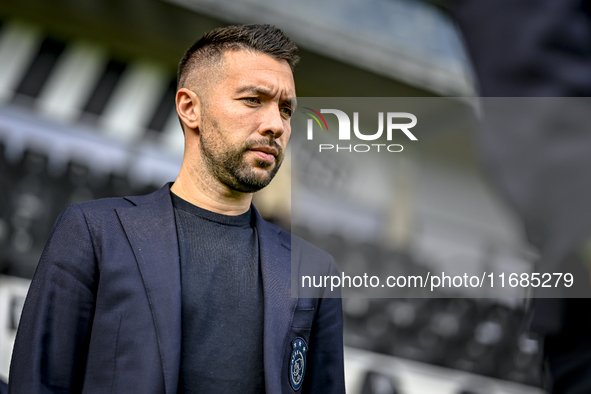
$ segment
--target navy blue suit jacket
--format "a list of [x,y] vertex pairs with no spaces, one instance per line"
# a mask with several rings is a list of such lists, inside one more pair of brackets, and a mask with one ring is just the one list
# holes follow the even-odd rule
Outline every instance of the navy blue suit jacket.
[[[168,184],[158,191],[146,196],[106,199],[71,205],[59,217],[41,258],[25,303],[14,348],[9,381],[10,393],[158,393],[177,394],[181,345],[181,290],[178,244],[174,214]],[[291,254],[295,255],[294,268],[329,275],[337,273],[334,260],[327,254],[265,221],[255,212],[259,241],[264,300],[264,364],[266,393],[294,393],[290,384],[289,369],[292,341],[300,336],[309,344],[304,382],[299,392],[320,393],[344,393],[341,299],[337,298],[322,298],[320,289],[317,298],[293,298],[291,291]]]

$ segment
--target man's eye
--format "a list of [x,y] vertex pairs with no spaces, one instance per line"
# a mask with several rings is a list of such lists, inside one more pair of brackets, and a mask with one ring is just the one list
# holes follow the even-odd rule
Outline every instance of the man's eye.
[[249,97],[242,99],[249,104],[260,104],[260,99],[256,97]]
[[292,109],[288,107],[284,107],[280,108],[280,111],[288,117],[291,117],[292,115]]

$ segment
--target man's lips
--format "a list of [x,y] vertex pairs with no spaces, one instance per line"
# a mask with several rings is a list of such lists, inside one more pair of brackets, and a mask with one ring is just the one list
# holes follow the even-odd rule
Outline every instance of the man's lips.
[[272,147],[255,147],[248,149],[251,151],[259,158],[264,161],[270,162],[274,162],[278,154],[278,150],[276,148]]

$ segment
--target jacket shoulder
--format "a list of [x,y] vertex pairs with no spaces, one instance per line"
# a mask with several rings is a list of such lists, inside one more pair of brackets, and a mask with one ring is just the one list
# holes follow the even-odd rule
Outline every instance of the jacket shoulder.
[[125,208],[144,204],[154,202],[164,197],[170,198],[169,185],[171,184],[166,184],[160,189],[150,194],[133,196],[119,197],[111,197],[99,199],[73,204],[66,209],[72,209],[75,207],[86,213],[97,212],[112,211],[118,208]]
[[[320,271],[327,272],[332,270],[336,270],[336,264],[334,258],[330,254],[307,241],[282,229],[282,228],[259,217],[258,225],[264,227],[264,233],[276,233],[279,239],[284,246],[291,250],[292,256],[292,262],[299,261],[300,270],[304,269],[307,271],[312,268],[316,271]],[[257,216],[260,215],[256,211]]]
[[316,278],[317,280],[328,277],[338,276],[340,272],[332,255],[309,242],[295,235],[291,235],[292,241],[292,290],[296,289],[298,297],[303,298],[340,298],[340,288],[331,289],[323,287],[319,288],[312,286],[307,286],[306,283],[311,282]]
[[[71,204],[61,213],[54,224],[54,228],[68,222],[75,221],[86,224],[91,234],[97,234],[102,232],[102,230],[111,231],[114,225],[118,225],[119,221],[117,211],[121,209],[131,208],[152,202],[156,202],[161,203],[163,207],[167,206],[165,201],[159,201],[162,197],[167,197],[170,202],[170,194],[166,184],[163,188],[153,193],[141,196],[117,197],[112,197]],[[167,204],[172,207],[171,203]]]
[[334,260],[332,256],[327,252],[319,248],[308,241],[285,230],[276,225],[266,221],[264,221],[265,225],[272,229],[278,233],[279,237],[285,245],[293,251],[297,251],[301,253],[305,253],[307,255],[317,256],[317,258],[324,260]]
[[109,198],[104,198],[82,202],[73,204],[66,209],[78,208],[84,212],[88,212],[110,210],[125,207],[134,206],[131,202],[124,197],[107,197]]
[[292,248],[296,248],[301,250],[301,253],[312,256],[315,256],[320,259],[334,262],[334,258],[327,252],[323,250],[311,243],[298,236],[288,233],[287,233],[291,238]]
[[300,273],[306,272],[310,274],[320,275],[324,275],[329,273],[338,271],[335,261],[332,255],[309,242],[300,237],[299,237],[282,230],[280,236],[289,238],[291,243],[292,257],[296,257],[299,261],[299,267]]

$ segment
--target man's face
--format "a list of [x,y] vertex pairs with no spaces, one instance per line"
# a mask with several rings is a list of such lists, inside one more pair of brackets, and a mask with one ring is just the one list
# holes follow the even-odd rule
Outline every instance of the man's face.
[[208,90],[201,109],[201,123],[199,127],[201,152],[210,174],[232,190],[249,193],[259,190],[267,185],[273,178],[282,163],[285,149],[291,133],[290,122],[295,95],[295,87],[291,70],[286,60],[278,60],[264,54],[246,51],[226,51],[220,79],[215,81]]

